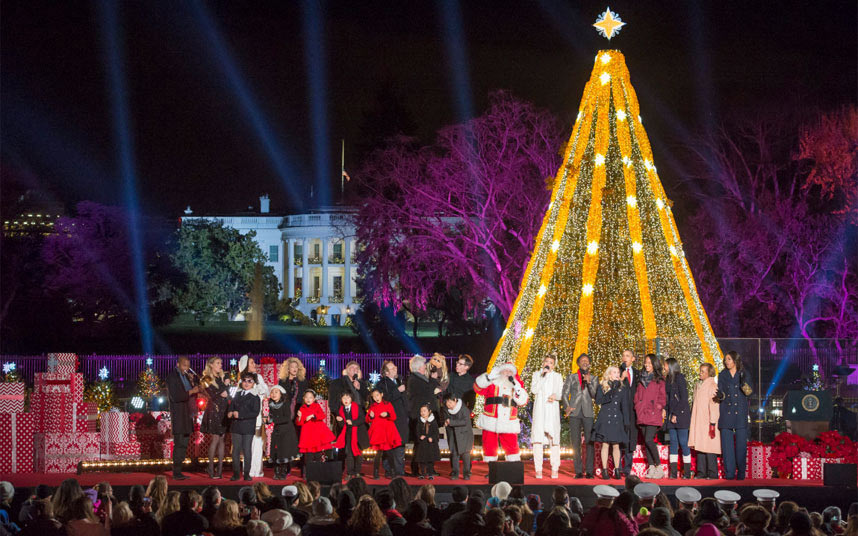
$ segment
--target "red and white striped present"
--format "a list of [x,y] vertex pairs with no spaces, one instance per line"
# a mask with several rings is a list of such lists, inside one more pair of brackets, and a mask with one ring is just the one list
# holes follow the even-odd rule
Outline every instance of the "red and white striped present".
[[136,460],[141,459],[141,444],[136,441],[127,441],[118,443],[114,442],[110,443],[100,443],[100,458],[103,460]]
[[19,473],[32,473],[34,468],[34,444],[35,416],[31,413],[1,413],[0,418],[0,462],[0,474]]
[[799,480],[822,480],[822,459],[811,457],[806,453],[802,453],[794,458],[793,457],[792,479]]
[[768,479],[773,477],[772,469],[769,461],[772,451],[772,445],[755,444],[748,444],[747,455],[748,478],[755,479]]
[[36,417],[36,431],[42,433],[69,433],[74,432],[77,425],[76,420],[77,402],[73,401],[73,396],[67,392],[60,392],[47,395],[43,394],[35,394],[31,399],[31,411]]
[[96,403],[93,402],[75,403],[73,431],[83,433],[93,433],[97,432],[98,414],[98,408]]
[[10,383],[0,383],[0,413],[24,413],[26,386],[24,382],[12,382]]
[[100,413],[99,419],[100,423],[100,441],[106,443],[124,443],[129,441],[129,431],[130,427],[129,414],[125,412],[113,411]]
[[72,399],[68,402],[74,403],[83,401],[84,386],[84,378],[82,373],[36,373],[34,379],[35,384],[33,398],[41,398],[45,395],[58,394],[70,394]]
[[78,363],[77,355],[73,353],[49,353],[47,357],[47,371],[50,373],[55,373],[67,375],[77,371]]

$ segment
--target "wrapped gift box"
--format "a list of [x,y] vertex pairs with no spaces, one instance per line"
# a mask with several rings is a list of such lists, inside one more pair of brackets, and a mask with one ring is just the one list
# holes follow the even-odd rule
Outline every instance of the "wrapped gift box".
[[79,400],[75,402],[72,394],[59,392],[46,395],[37,395],[32,398],[31,411],[36,417],[36,431],[42,433],[71,433],[75,431],[77,414],[77,403],[83,403]]
[[24,382],[13,382],[11,383],[0,383],[0,413],[24,413],[26,386]]
[[35,433],[34,438],[34,452],[35,472],[49,473],[68,472],[75,472],[79,461],[96,461],[100,459],[100,453],[97,433]]
[[124,443],[129,441],[129,431],[130,425],[128,413],[116,411],[110,411],[101,414],[99,418],[100,424],[100,441],[106,443]]
[[120,443],[112,442],[110,443],[100,442],[100,458],[103,460],[136,460],[141,459],[141,444],[136,441],[129,441]]
[[48,373],[54,373],[63,375],[67,375],[76,372],[78,367],[78,359],[76,354],[72,353],[50,353],[47,357],[47,369]]
[[34,444],[35,416],[30,413],[0,413],[0,457],[0,474],[19,473],[32,473],[34,469]]
[[83,433],[93,433],[97,432],[98,414],[97,404],[93,402],[75,403],[73,431]]
[[[42,399],[44,395],[58,394],[62,393],[71,395],[70,403],[83,402],[84,384],[84,378],[82,373],[73,373],[36,373],[34,379],[35,384],[33,397]],[[52,402],[49,398],[46,402]]]
[[771,466],[769,462],[772,450],[772,446],[754,442],[748,444],[747,460],[748,478],[755,479],[771,479],[773,475]]
[[806,453],[802,454],[793,458],[792,479],[799,480],[822,480],[822,459],[809,457]]

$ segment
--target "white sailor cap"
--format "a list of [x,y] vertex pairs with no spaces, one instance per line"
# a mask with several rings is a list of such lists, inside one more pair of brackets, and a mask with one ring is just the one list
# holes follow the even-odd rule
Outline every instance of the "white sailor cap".
[[757,489],[753,491],[754,497],[760,502],[775,501],[779,496],[779,492],[771,489]]
[[593,490],[596,495],[598,499],[612,499],[618,497],[620,493],[617,489],[611,486],[605,485],[597,485],[593,487]]
[[733,491],[727,490],[719,490],[714,493],[715,500],[716,499],[720,505],[733,505],[737,503],[741,498],[739,494]]
[[692,487],[681,487],[676,489],[675,494],[676,499],[681,503],[692,504],[701,500],[702,496],[700,492],[696,489]]
[[650,499],[655,497],[661,492],[660,488],[657,484],[649,482],[643,482],[635,486],[633,491],[636,496],[640,499]]

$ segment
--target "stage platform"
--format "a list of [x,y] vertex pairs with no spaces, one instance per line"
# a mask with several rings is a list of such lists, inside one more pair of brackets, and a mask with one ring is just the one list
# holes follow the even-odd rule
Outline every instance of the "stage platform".
[[[663,479],[654,481],[672,498],[677,487],[690,486],[697,488],[705,498],[711,496],[719,489],[729,489],[741,494],[743,502],[753,500],[752,490],[759,488],[773,489],[781,493],[779,501],[792,500],[813,510],[833,505],[848,509],[851,503],[858,501],[858,488],[844,488],[824,486],[822,481],[778,479],[734,481],[722,480],[706,480]],[[16,488],[33,487],[41,483],[55,487],[67,478],[76,478],[84,486],[92,486],[103,481],[108,481],[113,485],[119,498],[124,498],[129,487],[136,484],[146,486],[151,478],[159,474],[167,476],[171,489],[193,488],[198,489],[210,485],[217,485],[227,498],[236,498],[239,488],[250,484],[244,480],[230,481],[231,468],[224,467],[225,478],[212,480],[203,471],[185,471],[189,479],[180,481],[173,480],[170,472],[92,472],[80,474],[21,474],[3,475],[0,479],[9,480]],[[567,471],[561,471],[560,478],[550,479],[547,465],[543,479],[536,479],[532,465],[525,463],[524,489],[526,494],[535,493],[540,495],[544,503],[550,504],[554,486],[564,486],[588,508],[596,502],[591,488],[598,484],[607,484],[623,489],[623,480],[577,479]],[[455,485],[483,489],[488,496],[491,486],[488,482],[486,463],[474,462],[471,480],[449,480],[449,466],[444,463],[436,464],[436,470],[443,475],[430,481],[406,476],[408,484],[417,487],[430,482],[439,494],[448,494]],[[266,467],[265,476],[253,480],[266,482],[276,494],[285,485],[301,479],[297,469],[285,480],[273,480],[273,469]],[[366,462],[363,467],[366,481],[370,488],[385,487],[389,481],[383,478],[377,480],[371,479],[372,465]],[[326,485],[323,493],[327,493]]]

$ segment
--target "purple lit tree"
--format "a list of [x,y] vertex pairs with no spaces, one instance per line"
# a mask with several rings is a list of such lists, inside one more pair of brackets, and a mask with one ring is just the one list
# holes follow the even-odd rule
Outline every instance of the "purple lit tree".
[[370,155],[355,177],[364,194],[357,218],[358,242],[366,247],[358,255],[364,287],[374,302],[419,313],[444,300],[443,295],[453,290],[461,298],[465,314],[481,314],[490,301],[504,318],[510,312],[549,197],[545,179],[554,175],[560,162],[561,129],[555,117],[502,91],[490,95],[490,107],[483,115],[463,124],[449,126],[438,132],[434,146],[419,147],[413,139],[399,137]]

